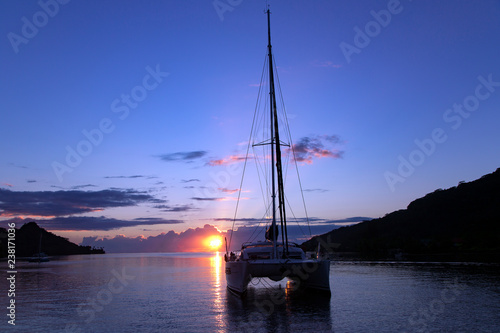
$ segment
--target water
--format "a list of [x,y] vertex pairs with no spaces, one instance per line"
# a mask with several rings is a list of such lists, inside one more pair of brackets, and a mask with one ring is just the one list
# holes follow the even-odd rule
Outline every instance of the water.
[[[16,331],[23,332],[500,332],[500,274],[498,266],[467,264],[440,264],[341,262],[331,265],[332,298],[305,293],[284,282],[278,283],[254,280],[255,286],[251,286],[245,299],[241,299],[226,290],[223,255],[203,254],[109,254],[89,256],[70,256],[44,263],[19,263],[16,285]],[[0,304],[4,311],[8,303],[5,282],[2,278]],[[0,331],[12,330],[4,313]]]

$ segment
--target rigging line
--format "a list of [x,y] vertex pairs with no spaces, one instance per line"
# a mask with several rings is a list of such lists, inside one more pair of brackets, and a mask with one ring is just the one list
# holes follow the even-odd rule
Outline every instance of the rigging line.
[[[263,202],[265,207],[267,206],[265,198],[267,197],[264,195],[264,191],[262,186],[262,182],[259,170],[260,162],[257,158],[255,161],[256,161],[255,166],[256,164],[258,179],[259,179],[259,183],[262,195]],[[266,186],[267,184],[267,179],[266,181]],[[256,156],[255,152],[254,155],[255,156]]]
[[253,242],[253,241],[260,233],[256,235],[256,236],[253,240],[252,238],[256,230],[258,230],[258,226],[259,228],[262,222],[263,223],[262,221],[264,221],[270,208],[270,204],[269,204],[265,212],[263,218],[262,216],[261,220],[248,239],[249,241]]
[[[256,168],[259,181],[260,188],[264,205],[264,209],[267,205],[266,202],[266,195],[264,195],[264,190],[262,186],[261,174],[266,175],[265,169],[262,168],[262,165],[257,153],[256,154],[256,149],[254,145],[252,145],[252,150],[254,155]],[[266,67],[267,61],[267,57],[265,57],[264,72]],[[264,117],[261,118],[259,122],[261,122],[264,126]],[[264,108],[267,106],[267,99],[263,99],[265,103]],[[259,104],[258,109],[260,109],[261,104],[260,102],[261,98],[259,98]],[[258,133],[254,133],[253,136],[256,137]],[[266,186],[268,185],[267,182],[267,178],[263,178],[266,180]],[[264,138],[258,138],[259,141]],[[264,74],[261,76],[264,77]]]
[[302,228],[299,223],[297,218],[293,211],[291,206],[288,200],[287,196],[285,196],[285,199],[289,207],[289,209],[299,228],[301,233],[302,233],[303,236],[307,236],[304,232]]
[[[289,133],[288,117],[287,119],[287,117],[285,105],[281,87],[277,68],[276,53],[273,56],[273,60],[274,60],[273,64],[275,69],[278,86],[280,104],[281,108],[280,110],[282,115],[281,119],[280,117],[281,122],[285,128],[287,128]],[[291,137],[287,137],[290,143],[291,145]]]
[[299,172],[298,167],[294,146],[291,135],[290,128],[288,124],[288,119],[286,115],[286,110],[284,105],[281,87],[279,77],[280,76],[276,75],[277,79],[278,89],[282,103],[283,111],[285,113],[285,117],[284,117],[288,125],[284,127],[288,130],[288,135],[290,143],[290,149],[291,149],[297,175],[301,194],[304,210],[309,231],[311,238],[312,236],[312,231],[311,233],[310,223],[308,215],[307,208],[305,201],[304,193]]
[[[259,85],[259,87],[258,96],[254,113],[250,135],[248,142],[246,154],[244,164],[241,181],[240,182],[240,186],[239,188],[237,201],[234,215],[233,222],[231,230],[232,230],[229,242],[229,249],[231,246],[232,238],[234,231],[234,227],[240,200],[243,184],[244,176],[248,159],[248,155],[251,144],[252,135],[254,128],[257,113],[257,109],[259,102],[259,97],[261,93],[261,85]],[[261,81],[262,83],[264,73],[264,71],[261,76]],[[264,66],[263,71],[265,68],[265,63]]]

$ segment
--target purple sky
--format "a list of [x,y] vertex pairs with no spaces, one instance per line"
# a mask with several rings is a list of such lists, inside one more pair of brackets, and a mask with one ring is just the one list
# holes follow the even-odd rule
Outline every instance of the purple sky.
[[[172,230],[179,234],[189,228],[204,228],[205,223],[224,231],[231,226],[246,148],[267,44],[265,1],[69,1],[43,0],[39,1],[4,1],[0,3],[1,108],[0,135],[0,220],[23,217],[44,220],[43,227],[79,243],[84,237],[153,236]],[[354,217],[379,217],[394,210],[405,208],[409,202],[435,189],[455,186],[460,181],[471,181],[499,167],[500,79],[500,3],[496,1],[409,1],[271,1],[273,46],[293,139],[302,159],[299,165],[309,216],[323,229]],[[261,219],[266,210],[252,174],[243,189],[239,219]],[[301,205],[297,186],[291,180],[287,194],[293,205]],[[304,218],[298,207],[297,218]]]

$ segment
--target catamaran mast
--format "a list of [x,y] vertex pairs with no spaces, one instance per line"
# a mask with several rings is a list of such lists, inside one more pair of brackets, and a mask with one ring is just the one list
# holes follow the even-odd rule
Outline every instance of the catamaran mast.
[[[270,10],[266,10],[268,21],[268,45],[269,67],[270,93],[270,106],[271,128],[271,171],[273,218],[272,222],[273,244],[274,256],[277,257],[276,245],[277,237],[275,230],[276,230],[276,199],[275,176],[275,172],[274,167],[276,166],[277,181],[278,189],[278,205],[280,213],[281,230],[283,249],[283,258],[288,254],[288,243],[286,223],[285,202],[282,170],[281,155],[278,120],[276,102],[273,67],[270,21]],[[275,164],[275,152],[276,154],[276,165]]]

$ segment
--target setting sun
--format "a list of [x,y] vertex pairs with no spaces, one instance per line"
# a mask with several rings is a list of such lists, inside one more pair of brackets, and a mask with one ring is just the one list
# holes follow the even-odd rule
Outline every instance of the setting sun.
[[212,238],[211,236],[208,242],[211,249],[216,250],[222,245],[222,241],[220,237],[214,236]]

